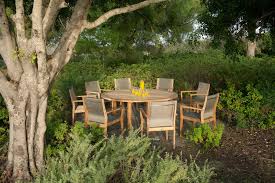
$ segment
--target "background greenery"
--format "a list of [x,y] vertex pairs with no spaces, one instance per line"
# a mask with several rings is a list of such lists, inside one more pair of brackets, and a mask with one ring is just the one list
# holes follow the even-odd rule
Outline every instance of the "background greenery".
[[75,57],[71,63],[67,65],[54,84],[50,96],[48,115],[49,121],[55,121],[62,110],[61,121],[70,120],[70,102],[68,90],[73,85],[79,95],[84,94],[84,82],[92,80],[99,80],[102,88],[109,89],[113,89],[113,82],[114,78],[131,77],[134,86],[138,86],[138,82],[143,79],[147,88],[154,88],[156,84],[156,78],[159,77],[175,78],[175,91],[186,89],[196,88],[199,81],[207,82],[211,84],[211,94],[221,92],[221,97],[219,107],[219,116],[226,123],[240,127],[262,127],[260,128],[274,127],[275,85],[275,68],[275,60],[271,57],[266,57],[251,59],[239,56],[240,61],[236,62],[225,56],[222,51],[209,49],[207,51],[199,53],[185,52],[159,54],[155,56],[146,56],[142,59],[136,58],[135,64],[127,64],[122,60],[118,63],[101,62],[100,60],[79,56]]

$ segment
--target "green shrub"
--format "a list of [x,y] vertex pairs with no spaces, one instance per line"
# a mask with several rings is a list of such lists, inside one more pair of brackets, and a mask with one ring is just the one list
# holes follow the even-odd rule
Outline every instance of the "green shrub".
[[8,140],[8,130],[6,128],[0,127],[0,150],[1,148]]
[[9,117],[8,112],[5,106],[3,98],[0,95],[0,150],[1,148],[8,140],[8,121]]
[[103,130],[100,128],[94,125],[87,128],[84,127],[84,123],[82,122],[76,122],[74,126],[70,129],[69,130],[69,126],[67,122],[57,122],[55,123],[50,123],[47,128],[46,137],[47,145],[46,150],[46,154],[49,156],[56,155],[60,151],[64,151],[70,140],[71,140],[70,133],[72,133],[82,138],[83,137],[89,134],[92,138],[91,139],[91,143],[93,144],[99,141],[103,138]]
[[211,128],[208,124],[203,124],[198,127],[194,128],[192,132],[188,135],[190,140],[193,142],[196,142],[194,143],[199,144],[206,150],[210,148],[217,147],[221,144],[220,143],[222,136],[224,128],[224,125],[222,124],[218,124],[216,128],[212,129]]
[[36,177],[35,182],[95,182],[100,183],[117,181],[118,182],[183,182],[200,182],[207,183],[214,174],[213,169],[209,167],[207,163],[202,168],[198,167],[193,161],[189,166],[186,162],[181,161],[179,157],[175,158],[167,154],[165,157],[161,157],[159,152],[156,150],[152,150],[150,139],[146,137],[140,137],[138,132],[131,132],[127,138],[113,136],[109,139],[104,139],[91,146],[90,142],[93,137],[89,135],[79,136],[73,132],[71,136],[72,138],[65,150],[59,152],[57,156],[48,158],[44,172],[40,176]]
[[263,96],[256,88],[249,84],[246,87],[244,91],[237,90],[234,84],[229,83],[227,89],[221,92],[221,101],[218,107],[222,112],[223,117],[230,122],[235,121],[237,126],[242,128],[247,127],[263,127],[261,128],[271,127],[275,124],[273,124],[274,117],[272,117],[272,111],[268,111],[266,115],[263,111]]

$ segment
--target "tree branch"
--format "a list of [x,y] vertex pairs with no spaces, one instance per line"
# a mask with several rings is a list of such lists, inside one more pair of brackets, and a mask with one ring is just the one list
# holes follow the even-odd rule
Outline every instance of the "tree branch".
[[55,76],[63,67],[69,60],[73,52],[73,49],[75,45],[82,30],[83,25],[84,21],[86,18],[90,7],[91,1],[92,0],[78,0],[75,6],[70,20],[66,27],[66,29],[62,37],[61,38],[57,47],[52,55],[52,59],[48,62],[48,66],[50,69],[51,81]]
[[38,79],[39,81],[48,82],[49,78],[48,77],[46,53],[46,46],[44,38],[43,30],[43,26],[42,21],[43,20],[42,15],[43,4],[42,0],[34,0],[32,15],[32,35],[33,45],[35,45],[36,55],[37,55],[38,75]]
[[11,79],[16,82],[19,81],[22,73],[22,69],[21,64],[18,60],[16,56],[15,58],[14,55],[17,49],[16,48],[15,41],[11,35],[9,28],[8,18],[7,17],[5,11],[5,5],[3,0],[0,0],[0,25],[1,29],[0,34],[0,53],[6,65],[8,70],[8,74]]
[[88,11],[90,6],[90,0],[78,0],[73,13],[70,21],[67,25],[66,30],[61,39],[57,47],[52,55],[52,59],[48,63],[49,67],[51,70],[51,81],[55,76],[69,61],[73,52],[74,47],[80,34],[85,28],[90,29],[94,28],[105,22],[110,18],[116,15],[131,12],[144,7],[148,6],[148,5],[162,2],[167,0],[148,0],[132,5],[121,8],[117,8],[109,11],[102,15],[98,19],[91,23],[86,22],[87,16]]
[[48,32],[53,25],[55,21],[60,9],[67,7],[69,5],[64,1],[66,0],[51,0],[47,8],[45,15],[43,19],[43,29],[45,39]]
[[131,5],[121,8],[117,8],[109,11],[102,15],[96,20],[93,22],[87,22],[85,23],[83,28],[86,29],[92,29],[100,25],[105,22],[110,18],[116,15],[122,14],[134,11],[150,5],[150,4],[154,4],[162,2],[167,0],[148,0],[135,4]]
[[16,13],[14,18],[13,19],[15,22],[16,26],[16,30],[17,38],[19,45],[21,48],[24,47],[24,43],[26,40],[25,34],[25,30],[24,11],[23,0],[16,0]]

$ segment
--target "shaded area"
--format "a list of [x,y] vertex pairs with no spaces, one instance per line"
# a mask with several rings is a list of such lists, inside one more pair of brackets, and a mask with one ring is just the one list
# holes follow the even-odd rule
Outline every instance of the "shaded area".
[[[212,149],[206,152],[200,151],[199,147],[187,141],[186,138],[178,140],[178,146],[176,150],[176,154],[180,154],[184,158],[189,159],[191,154],[192,158],[196,157],[197,161],[203,163],[207,159],[216,170],[215,171],[217,174],[213,181],[214,182],[275,182],[275,130],[273,129],[266,130],[240,129],[226,127],[223,136],[220,148]],[[168,151],[172,151],[171,146],[169,143]]]

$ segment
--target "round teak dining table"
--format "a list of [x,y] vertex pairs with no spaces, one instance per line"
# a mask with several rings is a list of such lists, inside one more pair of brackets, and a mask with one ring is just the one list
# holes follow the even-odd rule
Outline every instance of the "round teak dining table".
[[178,98],[178,94],[174,92],[170,92],[161,90],[153,89],[148,89],[145,91],[147,91],[149,95],[147,96],[137,96],[133,94],[132,94],[131,90],[115,90],[102,93],[101,97],[106,100],[107,100],[115,102],[120,102],[127,103],[127,114],[128,128],[132,128],[132,104],[135,103],[145,103],[159,101],[165,101],[174,100]]

